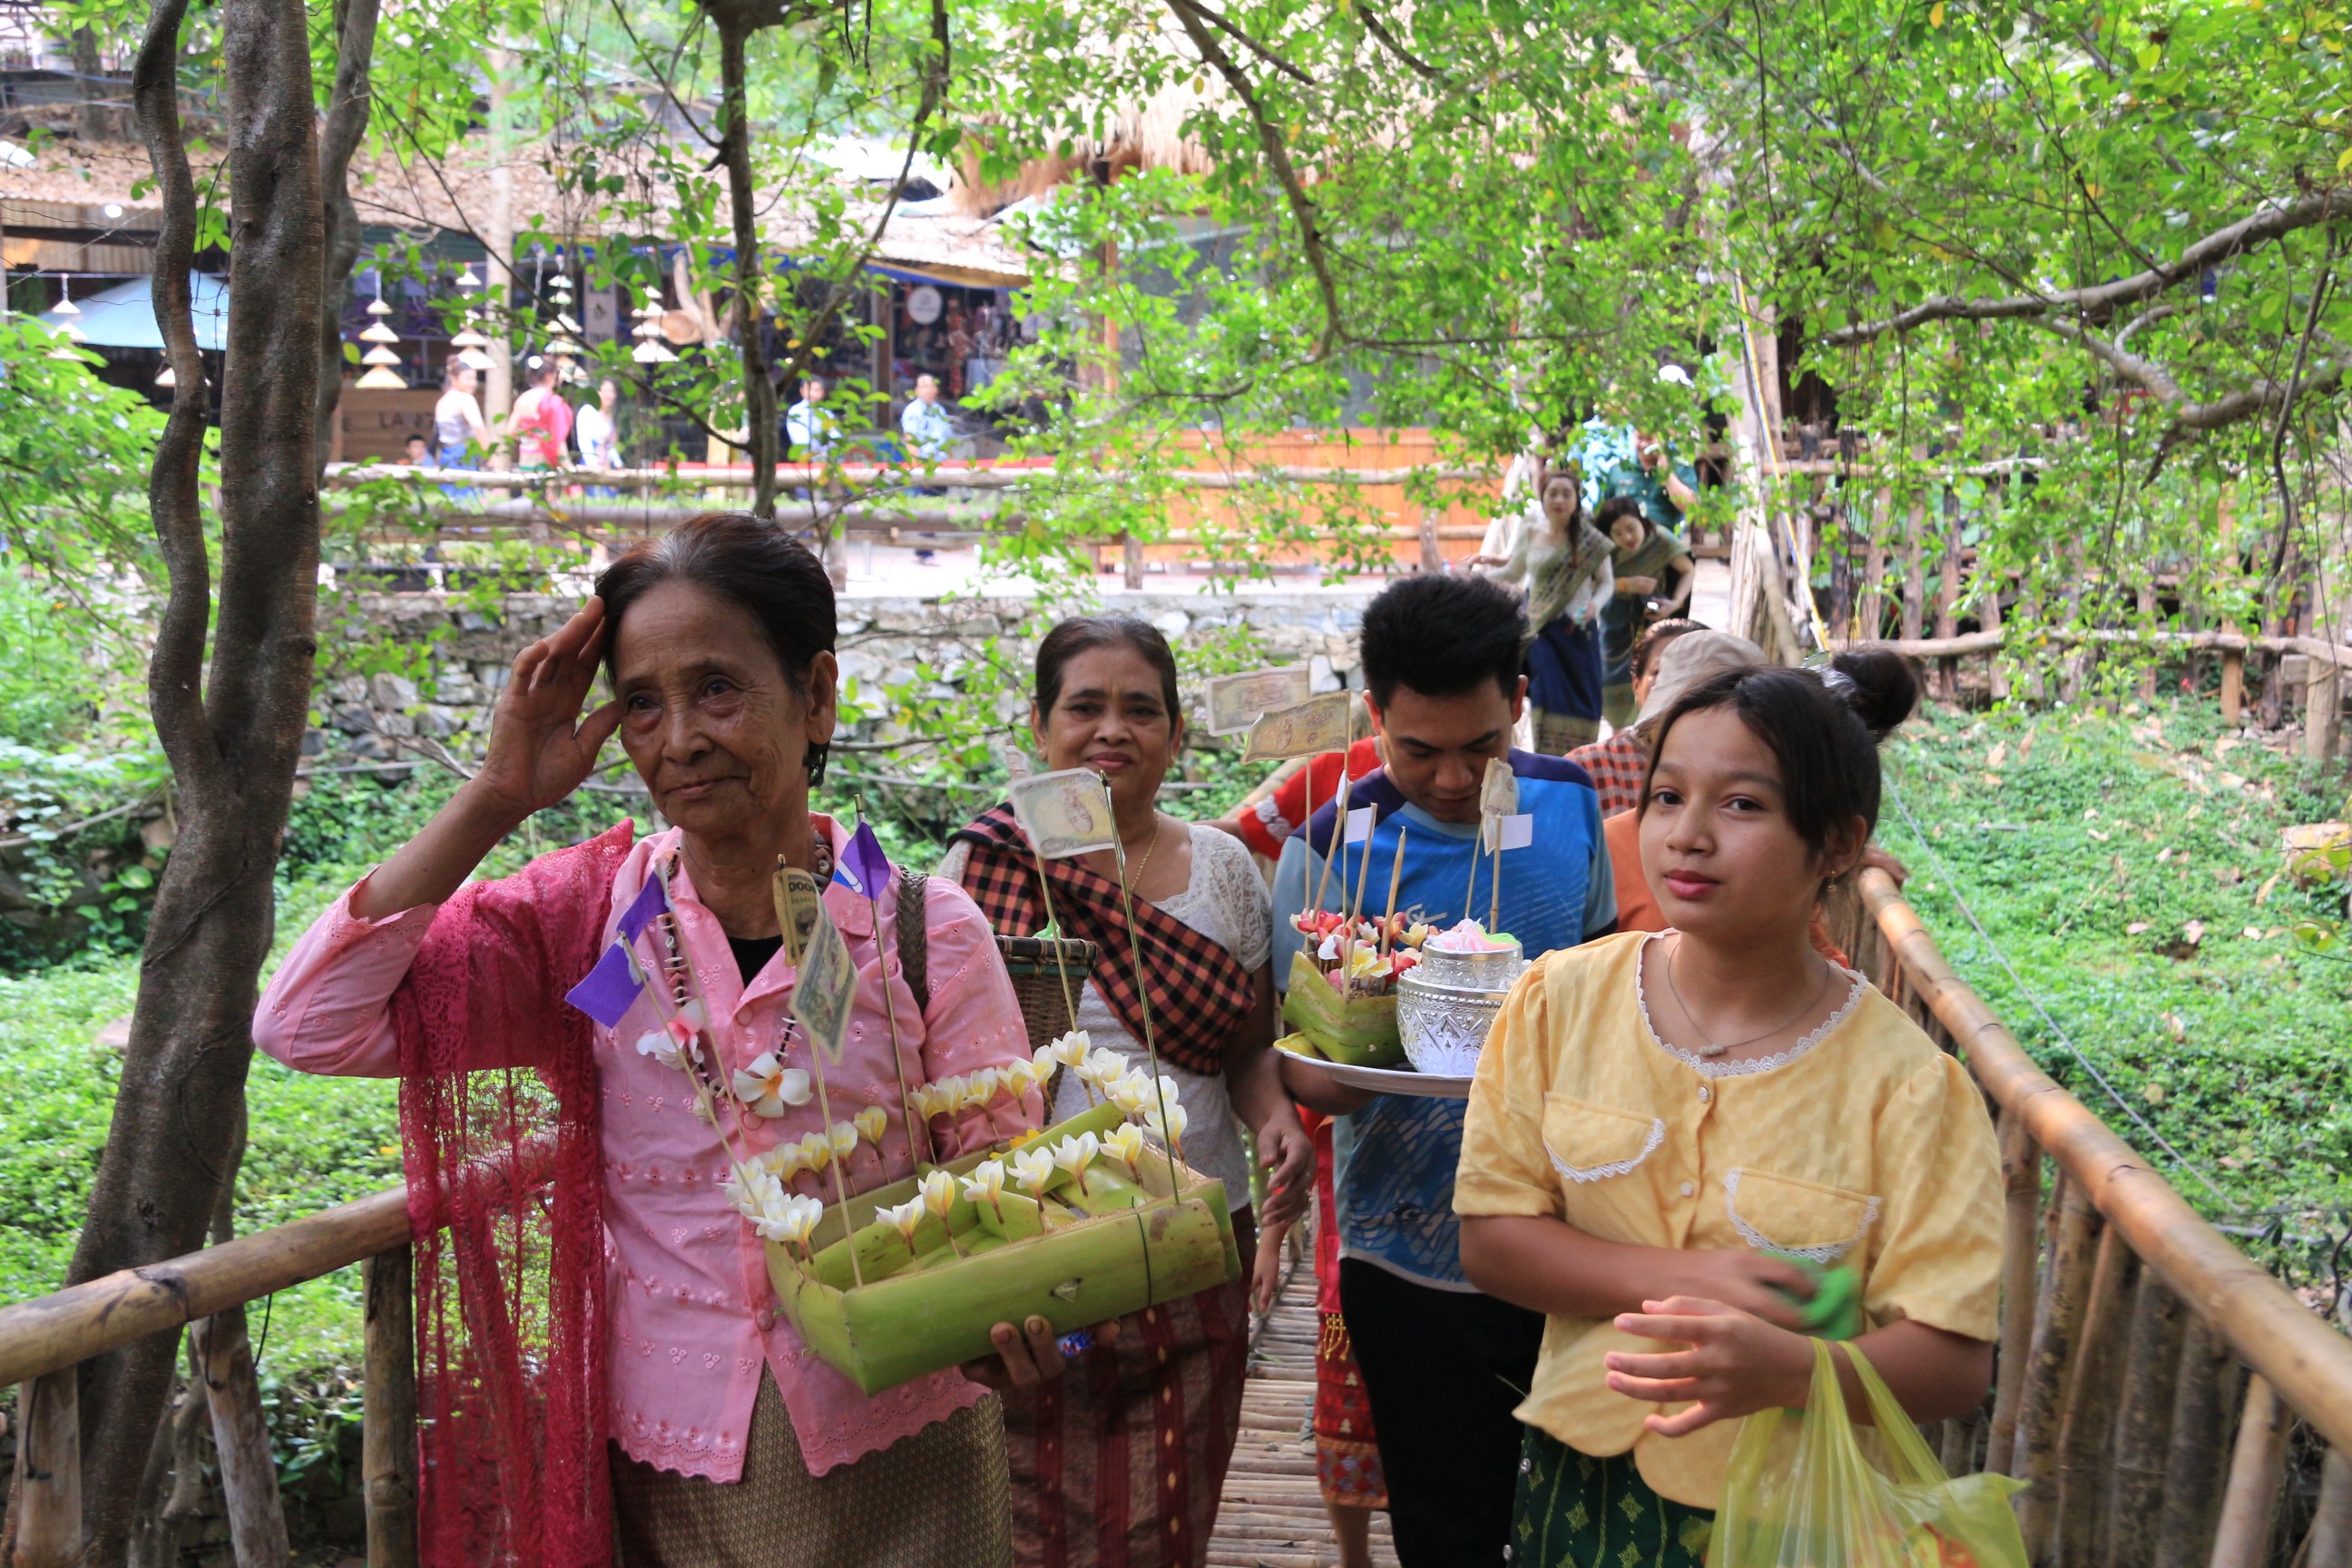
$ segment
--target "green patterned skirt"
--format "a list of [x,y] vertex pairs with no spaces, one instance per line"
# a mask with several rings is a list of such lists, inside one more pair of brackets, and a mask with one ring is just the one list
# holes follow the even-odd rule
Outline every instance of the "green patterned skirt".
[[1508,1558],[1514,1568],[1702,1568],[1713,1512],[1664,1500],[1641,1479],[1632,1454],[1598,1458],[1582,1454],[1532,1426],[1526,1428]]

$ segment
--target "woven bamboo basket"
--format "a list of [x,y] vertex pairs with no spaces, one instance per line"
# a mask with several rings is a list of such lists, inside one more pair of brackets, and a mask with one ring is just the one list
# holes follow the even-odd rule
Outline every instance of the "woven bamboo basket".
[[1009,937],[999,936],[996,945],[1012,978],[1033,1052],[1073,1026],[1066,998],[1086,986],[1097,947],[1087,940]]
[[[1087,1327],[1240,1279],[1241,1264],[1223,1185],[1177,1163],[1154,1148],[1141,1160],[1135,1183],[1147,1199],[1140,1206],[1075,1219],[1014,1241],[985,1237],[970,1199],[960,1196],[947,1224],[969,1254],[957,1257],[940,1237],[907,1267],[898,1233],[873,1225],[875,1211],[912,1198],[919,1184],[911,1177],[849,1198],[828,1207],[814,1238],[814,1264],[782,1244],[765,1243],[768,1271],[786,1317],[815,1354],[869,1395],[992,1352],[992,1326],[1041,1314],[1060,1332]],[[1117,1107],[1104,1104],[1046,1131],[1048,1145],[1066,1135],[1108,1131],[1122,1119]],[[846,1247],[859,1246],[862,1259],[898,1247],[898,1271],[852,1284]],[[943,1167],[960,1177],[999,1150],[970,1154]]]

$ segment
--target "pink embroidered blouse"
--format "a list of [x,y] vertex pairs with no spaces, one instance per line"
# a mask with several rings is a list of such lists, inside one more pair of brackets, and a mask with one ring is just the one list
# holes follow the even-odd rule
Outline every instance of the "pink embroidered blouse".
[[[721,1190],[730,1164],[719,1131],[699,1120],[688,1075],[637,1051],[635,1041],[659,1027],[653,1002],[642,995],[616,1030],[594,1029],[603,1105],[613,1436],[632,1458],[685,1474],[729,1482],[739,1479],[761,1364],[776,1380],[811,1472],[822,1475],[974,1404],[984,1392],[951,1369],[870,1397],[814,1356],[776,1309],[761,1244]],[[936,877],[926,881],[928,1011],[919,1012],[896,962],[896,879],[879,900],[891,960],[886,978],[873,905],[836,882],[824,896],[860,973],[844,1064],[826,1069],[830,1104],[836,1122],[871,1104],[889,1111],[877,1173],[872,1146],[861,1146],[846,1170],[852,1192],[911,1174],[882,988],[889,986],[911,1084],[1003,1065],[1028,1053],[1024,1024],[986,921],[960,885]],[[257,1046],[298,1071],[352,1076],[396,1077],[399,1053],[388,1006],[436,913],[429,905],[373,921],[353,916],[348,890],[304,935],[268,985],[254,1022]],[[781,952],[745,987],[723,928],[697,897],[682,863],[669,885],[681,940],[707,1007],[723,1079],[780,1044],[793,993],[794,968]],[[1035,1093],[932,1127],[942,1158],[1037,1121],[1042,1108]],[[634,845],[614,881],[604,935],[680,837],[675,828]],[[824,1127],[814,1099],[772,1120],[746,1112],[737,1122],[753,1153]],[[532,973],[517,958],[508,983],[553,1009],[580,975]],[[829,817],[811,814],[839,855],[847,837]],[[481,1041],[480,1068],[503,1067],[495,1039]],[[808,1047],[796,1034],[786,1060],[805,1068]]]

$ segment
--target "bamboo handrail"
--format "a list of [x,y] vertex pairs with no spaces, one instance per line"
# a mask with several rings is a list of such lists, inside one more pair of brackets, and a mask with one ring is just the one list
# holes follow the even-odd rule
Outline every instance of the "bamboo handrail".
[[58,1370],[154,1333],[166,1331],[402,1246],[411,1238],[406,1187],[403,1185],[164,1262],[116,1273],[0,1310],[0,1388]]
[[1881,639],[1832,640],[1832,649],[1867,647],[1885,649],[1910,658],[1944,658],[2000,652],[2012,635],[2029,643],[2123,645],[2147,644],[2192,651],[2298,653],[2352,666],[2352,646],[2334,644],[2316,637],[2240,634],[2215,630],[2183,631],[2102,628],[2081,630],[2020,627],[1990,629],[1948,637]]
[[[685,488],[750,488],[752,472],[749,465],[625,469],[590,469],[568,467],[496,470],[457,469],[385,463],[329,464],[323,480],[328,489],[383,481],[516,490],[558,486],[595,485],[627,490],[676,485]],[[1112,485],[1132,477],[1127,470],[1105,469],[1069,474],[1050,466],[997,468],[851,463],[835,466],[781,462],[776,468],[779,485],[808,487],[837,482],[858,487],[1007,489],[1071,479],[1092,484]],[[1418,479],[1455,485],[1498,479],[1504,469],[1423,463],[1391,468],[1276,465],[1200,471],[1171,471],[1156,477],[1185,488],[1235,489],[1264,483],[1371,487],[1401,485]]]
[[2206,1221],[2129,1145],[2037,1067],[2013,1035],[1954,971],[1887,874],[1869,868],[1858,878],[1858,891],[1912,987],[1958,1044],[1975,1078],[2000,1106],[2022,1120],[2028,1131],[2129,1243],[2280,1396],[2334,1445],[2352,1449],[2352,1340],[2334,1330]]

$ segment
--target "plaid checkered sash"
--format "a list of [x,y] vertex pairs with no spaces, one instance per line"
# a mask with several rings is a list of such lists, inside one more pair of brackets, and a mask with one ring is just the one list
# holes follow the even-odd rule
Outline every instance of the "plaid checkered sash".
[[[1095,942],[1097,952],[1090,976],[1119,1021],[1138,1042],[1145,1038],[1142,1003],[1130,954],[1118,884],[1074,860],[1037,860],[1007,804],[999,804],[952,836],[971,847],[962,881],[998,935],[1032,936],[1049,924],[1036,878],[1040,865],[1051,884],[1055,909],[1069,934]],[[1255,1000],[1251,975],[1225,948],[1139,897],[1134,900],[1139,946],[1153,987],[1150,996],[1152,1037],[1162,1058],[1194,1073],[1223,1072],[1226,1053]]]

